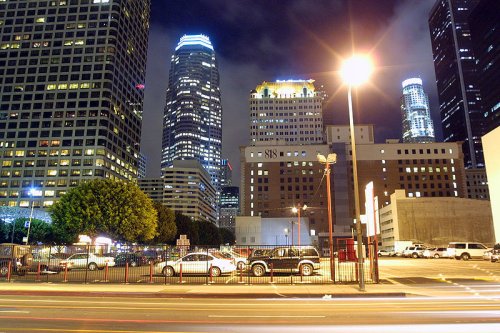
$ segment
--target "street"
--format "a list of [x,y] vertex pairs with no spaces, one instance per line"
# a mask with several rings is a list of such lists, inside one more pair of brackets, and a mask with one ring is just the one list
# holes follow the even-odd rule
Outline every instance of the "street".
[[179,332],[275,332],[281,330],[292,332],[318,331],[325,332],[498,332],[500,328],[500,290],[496,284],[485,287],[484,295],[478,296],[383,298],[356,298],[306,299],[302,298],[280,299],[221,299],[199,298],[189,299],[121,297],[89,297],[0,295],[0,332]]

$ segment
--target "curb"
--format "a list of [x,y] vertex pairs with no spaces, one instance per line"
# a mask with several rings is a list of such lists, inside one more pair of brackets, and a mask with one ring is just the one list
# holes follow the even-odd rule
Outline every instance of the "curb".
[[125,297],[148,298],[216,298],[243,299],[280,298],[311,298],[320,299],[357,298],[397,298],[410,296],[403,292],[359,293],[346,293],[330,294],[308,293],[179,293],[155,292],[107,292],[85,291],[46,291],[40,290],[36,291],[30,290],[0,290],[0,295],[19,295],[42,296],[50,296],[87,297]]

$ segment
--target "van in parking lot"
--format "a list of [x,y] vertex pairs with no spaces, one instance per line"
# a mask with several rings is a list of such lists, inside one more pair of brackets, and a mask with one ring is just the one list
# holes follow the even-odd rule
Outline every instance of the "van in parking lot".
[[447,249],[448,256],[451,258],[466,260],[473,258],[478,259],[482,259],[484,252],[492,249],[487,247],[484,244],[475,242],[450,242]]

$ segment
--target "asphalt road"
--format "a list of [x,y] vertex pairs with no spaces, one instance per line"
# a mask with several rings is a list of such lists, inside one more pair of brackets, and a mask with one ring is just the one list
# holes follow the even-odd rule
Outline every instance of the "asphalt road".
[[90,333],[127,332],[277,332],[282,330],[288,332],[386,332],[403,332],[407,333],[420,332],[460,333],[465,332],[500,332],[500,289],[485,296],[444,297],[321,299],[176,299],[139,298],[127,296],[121,297],[89,297],[0,295],[0,332],[86,332]]

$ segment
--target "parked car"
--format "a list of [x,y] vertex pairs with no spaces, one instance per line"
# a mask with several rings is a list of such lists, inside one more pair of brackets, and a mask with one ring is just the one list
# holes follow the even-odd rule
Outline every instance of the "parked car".
[[442,258],[446,258],[448,257],[447,248],[443,247],[439,247],[435,248],[430,248],[423,251],[423,257],[426,258],[433,258],[437,259]]
[[95,254],[89,253],[77,253],[72,255],[66,259],[60,262],[61,269],[65,269],[67,267],[68,270],[73,269],[83,269],[87,268],[92,271],[99,269],[103,269],[107,266],[110,267],[115,266],[115,262],[113,257],[109,257],[99,256]]
[[236,270],[236,266],[229,260],[218,258],[209,253],[203,252],[196,252],[185,255],[181,258],[176,260],[159,262],[155,266],[155,274],[162,274],[166,276],[173,276],[180,273],[182,266],[182,274],[201,274],[206,275],[210,274],[215,277],[224,274],[230,273]]
[[466,260],[473,258],[480,259],[483,257],[485,251],[492,249],[485,246],[484,244],[475,242],[450,242],[447,249],[448,255],[451,258]]
[[254,276],[262,276],[271,271],[271,266],[274,272],[301,272],[302,275],[307,276],[311,275],[320,268],[320,257],[316,248],[309,246],[305,246],[301,247],[276,247],[268,254],[257,256],[252,255],[248,260],[248,265]]
[[217,251],[212,253],[215,256],[219,258],[228,260],[232,261],[233,265],[234,263],[239,271],[245,269],[246,265],[247,259],[238,255],[238,254],[231,251]]
[[9,243],[4,243],[0,245],[0,276],[7,276],[9,271],[9,264],[10,266],[11,272],[16,274],[20,276],[27,274],[26,273],[31,267],[33,261],[33,257],[30,246],[26,245],[21,245]]
[[380,249],[382,250],[378,250],[378,257],[382,257],[387,256],[385,257],[395,256],[395,251],[389,250],[391,251]]
[[407,247],[403,252],[403,257],[414,258],[422,258],[423,256],[423,252],[424,252],[426,248],[422,246],[409,246],[411,247]]
[[500,258],[500,249],[494,249],[493,251],[492,249],[492,254],[490,260],[492,262],[499,262]]
[[150,262],[157,263],[165,260],[165,252],[160,250],[144,250],[135,252],[138,255],[146,258],[148,265]]
[[486,251],[483,254],[483,260],[486,260],[491,261],[491,258],[493,254],[494,249]]
[[61,268],[60,264],[63,259],[57,257],[51,254],[45,253],[33,253],[33,262],[29,270],[33,272],[38,272],[38,267],[40,264],[40,271],[43,272],[51,271],[52,272],[60,272]]
[[129,266],[133,267],[140,266],[148,264],[148,259],[146,256],[142,255],[139,253],[118,253],[114,259],[115,263],[115,266],[125,266],[127,262]]

